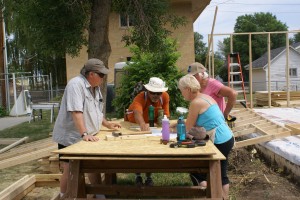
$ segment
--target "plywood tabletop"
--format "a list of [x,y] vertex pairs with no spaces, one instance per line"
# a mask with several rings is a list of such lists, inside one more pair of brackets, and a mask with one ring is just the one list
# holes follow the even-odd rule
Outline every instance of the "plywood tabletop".
[[[67,155],[78,156],[126,156],[155,157],[180,157],[187,156],[191,157],[208,156],[212,156],[224,159],[224,157],[213,144],[209,140],[205,146],[198,147],[192,148],[170,148],[169,144],[165,145],[160,142],[161,137],[156,136],[152,136],[143,137],[143,135],[138,139],[133,139],[125,140],[127,139],[105,140],[107,135],[111,135],[111,130],[104,128],[102,128],[100,132],[96,135],[100,140],[96,142],[91,142],[81,141],[66,148],[54,151],[56,153]],[[122,126],[120,132],[125,133],[130,133],[132,131],[134,136],[135,137],[135,132],[139,132],[137,130],[133,131],[131,127],[136,128],[137,124],[132,123],[128,122],[120,121],[119,122]]]
[[214,145],[209,141],[206,146],[191,148],[170,148],[169,145],[165,145],[160,143],[160,137],[154,137],[150,138],[135,140],[120,140],[108,141],[101,139],[96,142],[92,142],[80,141],[80,142],[60,150],[55,151],[55,153],[78,156],[132,156],[155,157],[160,157],[193,156],[203,156],[214,155],[218,152]]

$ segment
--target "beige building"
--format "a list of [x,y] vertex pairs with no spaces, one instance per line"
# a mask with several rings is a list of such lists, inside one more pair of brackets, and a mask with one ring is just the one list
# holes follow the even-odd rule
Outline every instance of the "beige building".
[[[171,31],[173,32],[172,37],[176,38],[179,44],[178,51],[180,52],[181,56],[177,62],[177,66],[182,70],[186,70],[187,66],[195,60],[194,49],[194,35],[193,24],[194,22],[202,12],[206,6],[210,3],[211,0],[171,0],[171,12],[179,16],[185,16],[187,20],[186,26],[178,27],[180,28]],[[122,62],[126,61],[126,58],[131,56],[128,48],[124,47],[124,42],[121,41],[123,34],[127,31],[126,24],[128,21],[122,19],[119,14],[115,13],[111,13],[109,25],[109,39],[112,51],[108,62],[110,73],[108,77],[108,83],[114,83],[114,67],[115,63]],[[77,76],[81,68],[88,58],[87,49],[86,47],[83,47],[80,52],[80,56],[73,58],[67,55],[66,59],[67,81],[74,77]]]

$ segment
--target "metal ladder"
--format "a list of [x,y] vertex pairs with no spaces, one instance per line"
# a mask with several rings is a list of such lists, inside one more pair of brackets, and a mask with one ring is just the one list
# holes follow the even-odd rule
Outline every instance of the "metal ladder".
[[245,90],[244,81],[243,77],[242,68],[240,60],[240,57],[238,52],[234,52],[236,53],[232,53],[228,54],[227,58],[228,66],[228,86],[233,89],[239,94],[243,94],[243,99],[240,98],[236,100],[237,103],[241,103],[244,107],[247,107],[246,93]]

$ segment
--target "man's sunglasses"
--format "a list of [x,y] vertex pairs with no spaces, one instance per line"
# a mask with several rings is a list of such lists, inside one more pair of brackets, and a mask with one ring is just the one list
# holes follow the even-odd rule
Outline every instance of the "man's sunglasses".
[[106,75],[105,74],[97,72],[94,72],[98,74],[100,78],[102,78]]
[[162,95],[162,92],[153,92],[149,91],[150,94],[153,95],[157,95],[158,96]]

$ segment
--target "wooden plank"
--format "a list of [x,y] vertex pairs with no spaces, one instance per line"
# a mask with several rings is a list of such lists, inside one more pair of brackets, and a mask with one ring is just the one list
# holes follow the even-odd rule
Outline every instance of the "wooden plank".
[[[30,187],[32,188],[32,184],[34,186],[36,180],[34,175],[31,176],[27,175],[25,176],[7,188],[0,192],[0,200],[11,200],[16,198],[21,199],[20,197],[24,197],[25,195],[31,191],[26,190]],[[24,192],[25,191],[27,192]]]
[[45,187],[43,186],[52,187],[59,187],[59,182],[62,175],[63,174],[37,174],[35,175],[36,181],[35,186],[38,187]]
[[299,135],[300,133],[300,124],[286,124],[285,127],[291,130],[292,135]]
[[[186,199],[189,197],[205,197],[206,193],[205,195],[206,190],[201,190],[199,186],[166,186],[144,187],[129,186],[123,185],[94,185],[93,187],[89,185],[86,186],[87,190],[87,193],[94,194],[92,193],[97,193],[97,191],[101,191],[105,194],[109,195],[128,196],[138,197],[145,196],[156,197],[160,195],[161,193],[161,196],[174,197],[183,196],[183,194],[185,194],[184,199]],[[167,198],[162,198],[165,199],[169,199]]]
[[23,138],[0,138],[0,144],[3,145],[8,145],[13,143]]
[[114,132],[121,133],[123,135],[139,135],[146,134],[150,134],[153,132],[149,131],[132,131],[120,132],[123,130],[117,130],[119,131],[113,130],[104,130],[104,132]]
[[55,145],[56,143],[55,144],[52,140],[52,138],[47,138],[45,139],[39,140],[37,141],[24,144],[21,145],[11,150],[8,150],[7,152],[0,154],[0,160],[2,160],[17,156],[21,154],[23,154],[39,150],[39,149]]
[[0,148],[0,153],[2,153],[9,150],[10,149],[22,143],[26,143],[28,141],[28,137],[23,137],[25,138],[22,138],[15,142],[1,149]]
[[263,136],[255,137],[257,138],[252,138],[241,141],[236,142],[234,148],[238,148],[246,146],[260,143],[269,141],[271,140],[280,138],[290,136],[290,131],[285,131],[287,132],[283,132],[276,134],[272,134],[274,135],[268,134]]
[[52,151],[57,150],[57,146],[55,145],[48,147],[32,152],[10,158],[3,160],[0,161],[0,169],[2,169],[20,164],[28,162],[34,160],[41,159],[39,158],[50,156]]
[[145,139],[150,137],[154,137],[153,136],[141,135],[124,135],[116,137],[111,135],[106,135],[105,138],[105,140],[109,141],[120,140],[134,140]]

